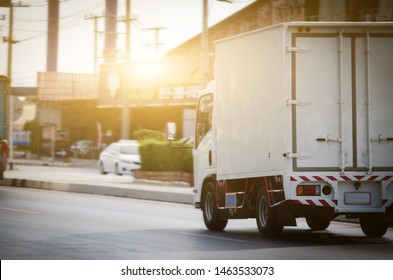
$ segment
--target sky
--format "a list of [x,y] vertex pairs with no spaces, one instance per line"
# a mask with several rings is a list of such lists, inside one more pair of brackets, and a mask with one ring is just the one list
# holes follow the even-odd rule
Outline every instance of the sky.
[[[160,56],[182,43],[200,33],[202,29],[202,0],[131,0],[131,14],[134,19],[131,31],[131,60],[153,59],[155,55],[154,43],[155,43],[154,31],[148,31],[143,29],[158,27],[162,28],[159,33],[160,49]],[[57,72],[94,74],[94,20],[89,20],[85,17],[104,15],[105,5],[105,0],[60,0],[60,24]],[[25,0],[20,2],[28,7],[14,7],[14,30],[13,39],[20,42],[13,45],[12,68],[12,87],[25,87],[36,86],[37,72],[46,71],[47,17],[47,0]],[[231,3],[209,0],[209,26],[213,25],[253,2],[253,0],[235,0]],[[7,74],[7,43],[3,43],[3,37],[8,37],[9,17],[9,9],[0,8],[0,74]],[[124,34],[118,36],[117,47],[120,51],[124,53],[125,40],[124,36],[125,24],[118,22],[117,31]],[[125,17],[125,12],[126,0],[118,0],[118,17]],[[104,36],[101,32],[98,37],[98,54],[101,55],[104,44]],[[100,31],[104,31],[105,20],[103,18],[98,21]],[[5,18],[1,21],[3,14]],[[14,4],[20,1],[13,1]]]

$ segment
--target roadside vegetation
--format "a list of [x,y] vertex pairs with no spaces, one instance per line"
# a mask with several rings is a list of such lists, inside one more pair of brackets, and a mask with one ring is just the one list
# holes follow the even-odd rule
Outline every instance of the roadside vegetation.
[[134,132],[134,139],[138,140],[140,144],[139,151],[141,158],[141,170],[148,171],[174,171],[193,172],[193,162],[191,144],[183,144],[179,142],[172,142],[172,146],[181,146],[181,148],[176,148],[172,147],[170,142],[166,140],[165,134],[161,132],[157,131],[143,129]]

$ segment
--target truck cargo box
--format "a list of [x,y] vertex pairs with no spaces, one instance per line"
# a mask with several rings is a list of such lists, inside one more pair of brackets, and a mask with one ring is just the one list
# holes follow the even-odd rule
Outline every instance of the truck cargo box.
[[283,24],[219,41],[216,45],[215,79],[216,83],[215,103],[216,139],[217,180],[222,180],[304,172],[358,172],[393,171],[393,81],[391,75],[393,68],[393,23],[329,23],[297,22]]

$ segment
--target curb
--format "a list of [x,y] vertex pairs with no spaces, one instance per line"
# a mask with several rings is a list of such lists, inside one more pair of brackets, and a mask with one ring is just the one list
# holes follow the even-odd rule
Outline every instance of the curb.
[[49,190],[68,192],[99,195],[120,197],[129,198],[149,200],[176,203],[194,205],[194,195],[192,194],[180,193],[157,190],[148,190],[128,188],[123,188],[106,186],[66,183],[58,182],[38,181],[23,179],[4,179],[2,183],[6,186],[12,187],[29,188]]
[[67,167],[71,167],[75,165],[71,162],[53,161],[33,160],[21,160],[15,159],[11,161],[8,161],[8,165],[10,166],[17,165],[25,165],[44,166],[48,166]]

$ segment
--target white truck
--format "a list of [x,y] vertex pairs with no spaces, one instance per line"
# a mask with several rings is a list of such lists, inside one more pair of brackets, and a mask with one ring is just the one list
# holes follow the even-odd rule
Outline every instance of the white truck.
[[260,233],[267,236],[280,234],[285,226],[296,226],[296,218],[304,217],[311,230],[325,230],[335,217],[359,218],[360,225],[365,235],[371,237],[383,236],[393,221],[393,23],[348,23],[292,22],[266,28],[216,42],[215,80],[200,94],[197,107],[194,150],[194,184],[196,189],[195,206],[202,209],[204,221],[207,228],[213,230],[224,230],[229,219],[255,218]]

